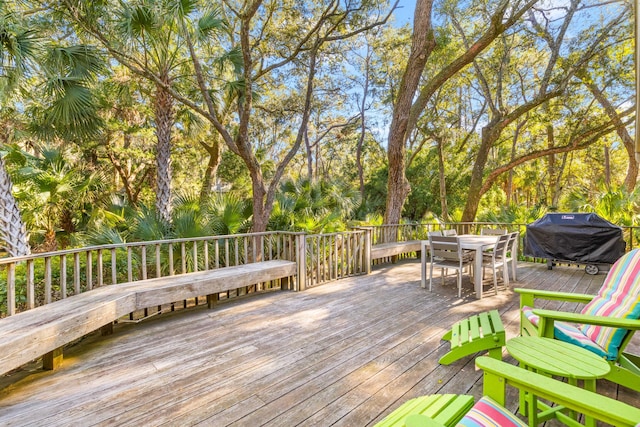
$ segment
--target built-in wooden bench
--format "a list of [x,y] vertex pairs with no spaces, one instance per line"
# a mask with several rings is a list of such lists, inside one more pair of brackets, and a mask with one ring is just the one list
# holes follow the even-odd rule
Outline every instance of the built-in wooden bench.
[[199,296],[207,295],[209,307],[214,306],[218,293],[259,283],[296,276],[297,266],[295,262],[283,260],[271,260],[261,262],[152,279],[106,286],[99,288],[4,318],[0,320],[0,375],[19,367],[44,355],[43,364],[44,369],[54,369],[62,360],[62,347],[67,344],[102,327],[108,330],[114,321],[134,311]]
[[386,243],[376,244],[371,247],[371,259],[377,259],[396,256],[405,253],[415,252],[419,253],[421,249],[421,240],[409,240],[411,241],[406,241]]

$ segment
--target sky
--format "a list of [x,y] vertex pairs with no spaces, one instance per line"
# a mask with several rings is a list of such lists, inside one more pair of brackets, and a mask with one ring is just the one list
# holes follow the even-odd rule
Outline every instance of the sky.
[[397,8],[394,12],[398,27],[408,23],[412,26],[416,0],[400,0]]

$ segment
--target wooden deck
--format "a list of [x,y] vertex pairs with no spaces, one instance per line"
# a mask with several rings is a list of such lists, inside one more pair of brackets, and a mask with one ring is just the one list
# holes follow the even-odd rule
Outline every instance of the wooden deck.
[[[58,371],[39,371],[34,364],[0,379],[0,426],[136,425],[271,426],[315,425],[362,426],[374,423],[409,398],[428,393],[481,393],[481,373],[475,370],[472,357],[441,367],[436,360],[449,349],[440,337],[453,322],[476,312],[498,307],[510,338],[518,333],[518,300],[509,289],[477,301],[467,277],[462,300],[457,298],[453,275],[444,288],[436,281],[432,294],[420,287],[420,262],[411,260],[377,268],[368,276],[344,279],[300,292],[280,292],[220,305],[214,310],[199,308],[155,317],[139,324],[116,324],[114,335],[102,337],[95,333],[65,351],[65,360]],[[543,264],[520,264],[517,286],[592,293],[598,289],[605,275],[589,276],[576,267],[558,267],[549,272]],[[598,391],[640,407],[640,396],[603,380]],[[638,352],[639,334],[630,345]]]

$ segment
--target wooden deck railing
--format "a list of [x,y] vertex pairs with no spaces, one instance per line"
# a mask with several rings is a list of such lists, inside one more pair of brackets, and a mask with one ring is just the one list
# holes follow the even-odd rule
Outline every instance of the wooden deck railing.
[[[371,231],[372,246],[373,245],[397,241],[420,240],[427,239],[427,232],[448,229],[455,229],[458,234],[480,234],[482,227],[497,228],[501,228],[505,229],[509,232],[519,231],[521,240],[519,247],[520,254],[518,255],[523,259],[529,261],[537,261],[530,257],[525,257],[523,253],[524,246],[523,241],[526,231],[526,223],[520,223],[473,222],[451,222],[449,223],[426,223],[367,226]],[[640,226],[620,226],[623,231],[623,238],[626,243],[626,250],[629,251],[635,248],[640,240]]]
[[[262,260],[283,259],[298,262],[297,289],[302,290],[308,287],[349,276],[368,273],[372,263],[388,262],[392,259],[371,260],[372,246],[388,243],[426,239],[429,231],[453,228],[460,234],[478,234],[482,227],[504,228],[510,231],[520,231],[522,239],[527,224],[475,222],[471,223],[433,223],[369,226],[346,232],[314,235],[288,232],[271,232],[165,240],[96,246],[35,254],[28,256],[0,259],[0,317],[8,316],[101,286],[245,264]],[[265,283],[251,289],[228,292],[219,298],[231,298],[251,292],[269,291],[280,287],[280,283]],[[640,234],[640,227],[622,227],[628,250],[634,249]],[[535,261],[522,255],[522,241],[520,247],[520,259]],[[400,255],[405,257],[417,255],[412,253]]]
[[368,273],[370,243],[367,239],[369,235],[363,231],[353,231],[336,233],[311,235],[306,235],[306,286],[312,286],[350,276]]
[[[53,252],[33,254],[28,256],[0,259],[0,317],[10,315],[93,289],[101,286],[213,269],[250,263],[262,260],[282,259],[296,261],[299,255],[297,247],[304,244],[304,233],[276,232],[265,232],[233,235],[164,240],[95,246]],[[278,284],[263,284],[264,291]]]

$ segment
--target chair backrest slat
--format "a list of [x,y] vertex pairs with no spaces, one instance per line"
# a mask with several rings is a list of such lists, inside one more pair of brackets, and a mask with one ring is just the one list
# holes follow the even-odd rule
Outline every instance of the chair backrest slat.
[[433,258],[440,258],[449,261],[459,261],[461,257],[461,252],[458,240],[458,238],[454,236],[429,236],[430,244],[430,250]]

